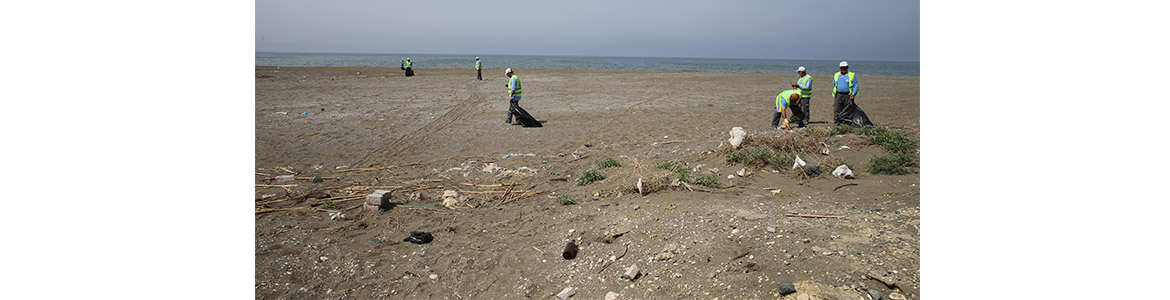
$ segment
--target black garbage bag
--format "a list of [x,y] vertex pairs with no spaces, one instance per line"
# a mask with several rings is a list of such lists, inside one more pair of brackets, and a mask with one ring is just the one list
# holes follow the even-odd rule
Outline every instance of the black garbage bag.
[[432,234],[427,232],[422,232],[412,231],[409,237],[405,238],[404,241],[413,243],[418,244],[425,244],[431,242],[433,238]]
[[850,103],[846,108],[842,110],[841,114],[837,116],[836,124],[848,124],[856,126],[873,126],[873,124],[864,111],[854,103]]
[[414,72],[412,68],[407,68],[405,72],[405,76],[410,77],[410,76],[414,76]]
[[542,127],[542,124],[528,113],[526,110],[517,106],[517,111],[516,118],[518,122],[522,124],[523,127]]

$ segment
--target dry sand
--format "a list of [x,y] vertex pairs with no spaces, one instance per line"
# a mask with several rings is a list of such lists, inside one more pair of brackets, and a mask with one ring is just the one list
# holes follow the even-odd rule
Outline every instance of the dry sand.
[[[420,69],[409,79],[396,68],[320,68],[256,67],[256,184],[296,186],[256,188],[257,210],[286,209],[256,214],[256,298],[508,299],[547,298],[568,286],[578,289],[573,299],[599,299],[612,290],[626,299],[775,299],[777,282],[797,282],[798,291],[783,300],[806,293],[821,299],[863,299],[867,289],[919,298],[919,175],[871,175],[864,171],[870,158],[885,151],[853,135],[823,137],[833,102],[828,91],[830,74],[814,74],[811,130],[783,131],[769,129],[775,96],[796,80],[798,75],[571,70],[516,70],[525,85],[522,106],[546,126],[538,129],[504,124],[507,102],[503,70],[485,68],[483,81],[476,80],[473,69]],[[744,127],[751,137],[801,138],[827,144],[832,155],[800,154],[810,164],[819,165],[830,159],[847,161],[859,178],[845,181],[826,174],[806,180],[772,168],[747,167],[748,177],[726,178],[745,166],[727,164],[718,148],[734,126]],[[877,124],[919,139],[919,77],[866,76],[863,71],[857,103]],[[400,207],[380,213],[361,210],[363,200],[339,201],[326,210],[319,200],[298,198],[311,193],[328,193],[334,197],[369,194],[373,187],[399,188],[392,201],[413,205],[438,202],[443,190],[456,190],[466,197],[461,209]],[[700,174],[714,173],[720,180],[720,187],[664,187],[641,197],[632,190],[637,180],[666,176],[654,163],[677,160]],[[608,178],[586,186],[574,185],[575,179],[603,158],[615,158],[623,166],[602,171]],[[330,177],[322,183],[270,181],[265,178],[289,174],[280,167],[307,177]],[[410,231],[430,231],[436,239],[425,246],[402,242]],[[567,239],[579,239],[580,256],[568,261],[559,256]],[[519,182],[513,189],[543,192],[518,199],[504,187],[475,186]],[[636,263],[645,275],[632,283],[618,278],[623,270]],[[374,171],[334,172],[338,170],[419,163]],[[841,216],[845,219],[784,217],[788,213]],[[556,196],[573,197],[579,205],[559,205]],[[330,220],[330,210],[344,212],[345,219]],[[421,193],[422,200],[410,200],[406,189]],[[666,248],[673,248],[667,261],[656,260]],[[488,173],[483,170],[490,162],[504,169]],[[613,258],[625,252],[629,252],[598,273]]]

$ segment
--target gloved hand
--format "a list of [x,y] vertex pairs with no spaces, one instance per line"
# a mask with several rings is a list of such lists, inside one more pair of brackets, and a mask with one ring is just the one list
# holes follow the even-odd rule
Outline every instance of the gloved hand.
[[788,128],[790,127],[789,122],[786,118],[785,120],[784,118],[783,123],[784,128]]

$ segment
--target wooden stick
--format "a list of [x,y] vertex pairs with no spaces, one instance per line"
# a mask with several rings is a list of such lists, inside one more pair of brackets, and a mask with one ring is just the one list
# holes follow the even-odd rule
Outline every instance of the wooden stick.
[[744,257],[750,253],[750,251],[747,251],[737,256],[730,258],[732,259],[728,262],[730,263],[730,262],[738,259]]
[[380,170],[387,169],[391,169],[400,167],[418,165],[423,163],[410,163],[406,164],[391,165],[382,167],[358,168],[347,169],[339,170],[334,170],[333,173],[356,172],[362,172]]
[[294,175],[297,174],[297,173],[282,167],[277,167],[277,169],[282,170],[289,173]]
[[481,184],[461,183],[463,185],[481,187],[497,187],[512,186],[521,185],[525,183],[521,183],[517,182],[518,183],[513,183],[493,184],[487,185]]
[[656,144],[661,145],[662,145],[674,143],[686,142],[686,140],[680,140],[676,139],[676,140],[669,141],[658,143]]
[[842,216],[832,216],[812,215],[808,215],[790,214],[786,214],[783,216],[790,217],[794,217],[815,218],[838,218],[843,219],[846,217]]
[[[458,192],[462,193],[473,194],[493,194],[504,193],[507,191],[469,191],[461,190]],[[523,193],[529,192],[531,191],[525,190],[516,190],[512,192]]]
[[438,174],[436,175],[447,180],[451,180],[453,179],[449,177],[441,174]]
[[623,257],[625,256],[628,251],[628,244],[626,244],[625,251],[619,256],[614,260],[609,262],[600,269],[597,273],[599,274],[604,271],[607,267],[617,260],[619,260]]
[[256,184],[255,187],[260,188],[266,188],[275,187],[284,188],[291,187],[295,187],[297,186],[296,184],[288,185],[274,185],[260,184]]
[[[300,180],[311,180],[315,177],[295,177],[295,179]],[[338,177],[319,177],[322,179],[335,179]]]
[[509,200],[501,203],[499,204],[506,204],[520,199],[539,194],[543,193],[545,191],[534,191],[530,192],[527,192]]
[[509,186],[507,190],[501,197],[499,205],[504,203],[504,200],[507,200],[507,197],[514,187],[515,186]]
[[850,184],[846,184],[838,186],[833,189],[833,191],[837,191],[839,189],[843,187],[850,186],[856,186],[859,184],[853,183],[848,183]]

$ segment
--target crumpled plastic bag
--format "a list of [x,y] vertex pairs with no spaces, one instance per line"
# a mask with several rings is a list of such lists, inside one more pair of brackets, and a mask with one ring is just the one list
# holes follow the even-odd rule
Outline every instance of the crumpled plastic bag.
[[805,166],[806,164],[806,162],[802,160],[799,156],[796,156],[792,169],[796,169],[796,168]]
[[852,171],[846,166],[848,165],[839,165],[832,173],[832,175],[839,178],[846,179],[854,179],[854,175]]
[[728,141],[733,148],[739,148],[743,141],[746,135],[746,131],[741,127],[733,127],[730,132],[731,137]]

